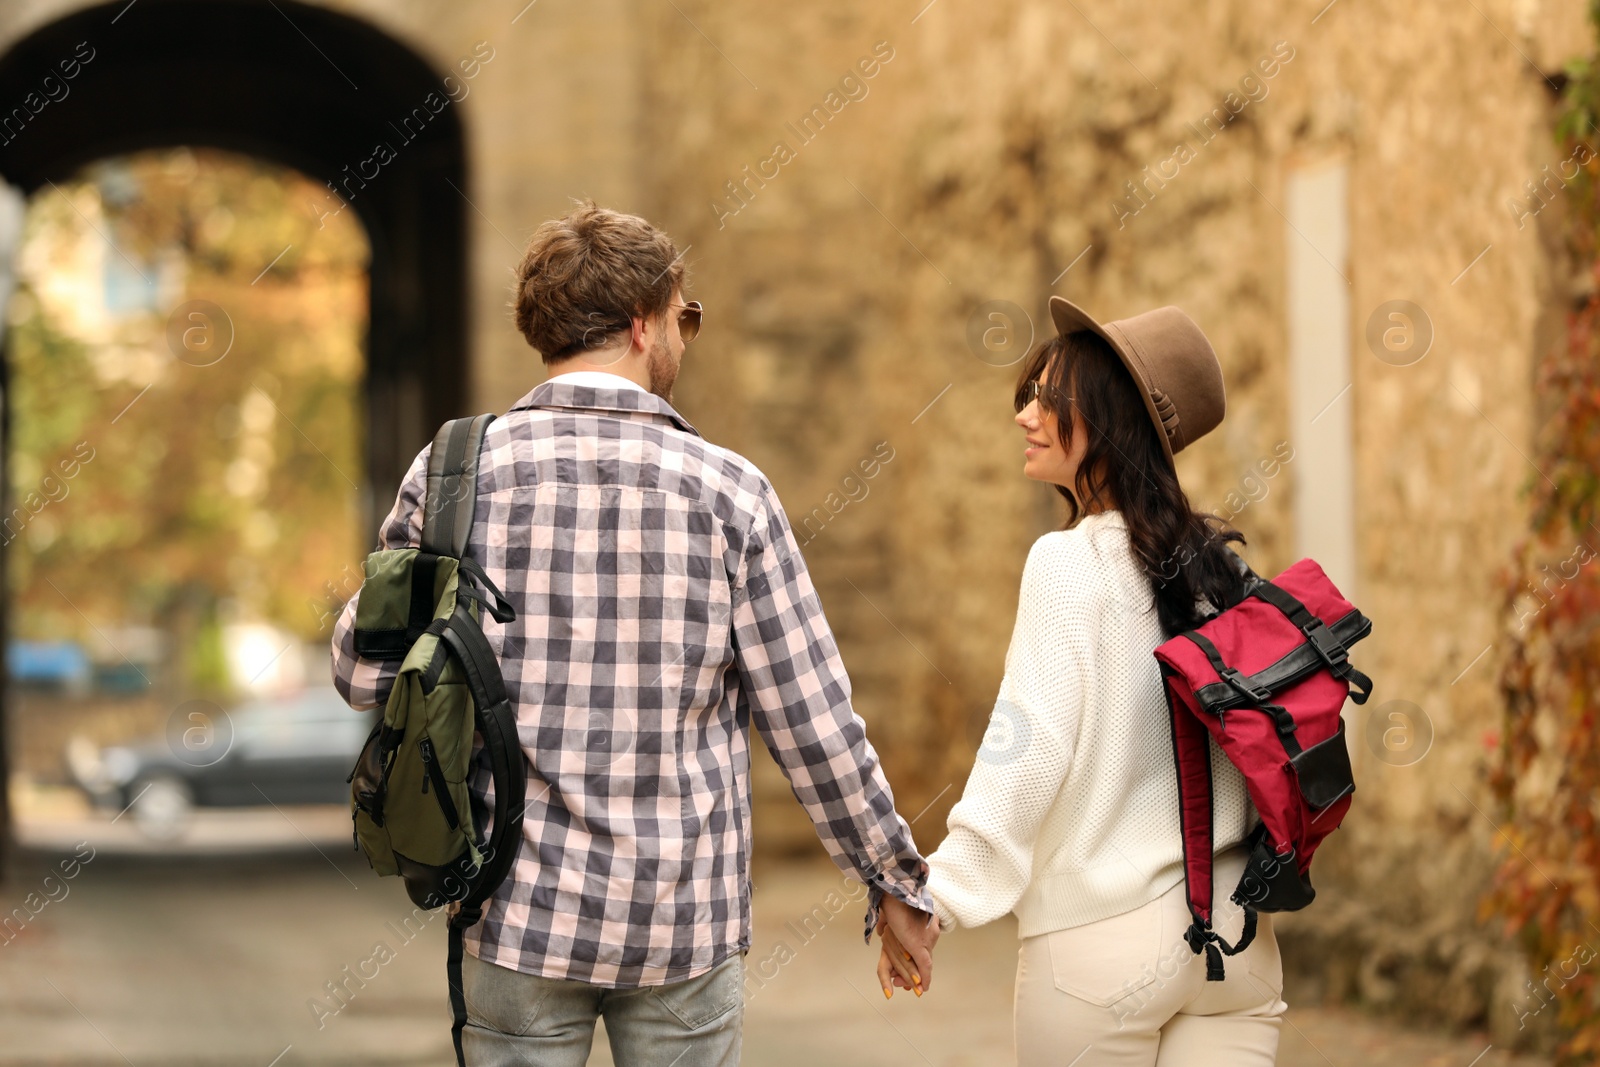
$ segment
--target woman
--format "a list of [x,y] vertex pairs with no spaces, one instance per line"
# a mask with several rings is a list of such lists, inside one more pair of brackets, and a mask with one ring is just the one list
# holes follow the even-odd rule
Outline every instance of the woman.
[[[1016,395],[1017,421],[1026,439],[1024,475],[1054,485],[1067,502],[1067,526],[1038,539],[1026,562],[1004,677],[985,741],[938,850],[928,858],[931,890],[941,927],[981,925],[1015,911],[1020,937],[1014,1028],[1020,1067],[1267,1065],[1274,1063],[1282,1014],[1281,967],[1270,914],[1260,915],[1255,941],[1226,964],[1226,980],[1207,982],[1205,964],[1182,939],[1191,918],[1185,897],[1178,795],[1170,722],[1153,648],[1243,596],[1241,570],[1228,544],[1244,536],[1193,510],[1176,477],[1173,455],[1220,423],[1224,409],[1223,379],[1214,352],[1194,321],[1174,306],[1103,325],[1063,298],[1050,299],[1057,335],[1030,355]],[[1239,934],[1243,913],[1228,898],[1244,867],[1243,840],[1255,817],[1240,774],[1213,745],[1216,861],[1214,927],[1230,942]],[[878,971],[885,988],[916,980],[892,934],[886,935]]]

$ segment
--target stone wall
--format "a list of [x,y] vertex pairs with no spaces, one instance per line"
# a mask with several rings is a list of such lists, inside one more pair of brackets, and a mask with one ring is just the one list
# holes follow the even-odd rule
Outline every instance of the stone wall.
[[[1012,301],[1045,330],[1044,297],[1056,291],[1106,316],[1177,302],[1205,327],[1225,365],[1230,415],[1219,431],[1179,458],[1180,475],[1197,506],[1219,510],[1248,467],[1297,434],[1287,415],[1284,179],[1290,168],[1338,158],[1349,165],[1353,385],[1360,603],[1376,626],[1357,658],[1379,685],[1374,706],[1349,709],[1360,791],[1353,814],[1318,862],[1319,906],[1281,921],[1297,993],[1345,998],[1450,1024],[1492,1022],[1503,1041],[1525,1039],[1515,1022],[1524,977],[1502,934],[1475,914],[1494,861],[1496,817],[1482,780],[1488,732],[1497,727],[1498,572],[1526,519],[1520,488],[1535,473],[1524,457],[1533,424],[1531,353],[1558,334],[1563,296],[1551,298],[1551,248],[1506,205],[1559,156],[1551,139],[1553,72],[1591,42],[1580,4],[1410,8],[1229,3],[1190,7],[1005,2],[980,6],[941,3],[867,15],[843,4],[808,5],[761,24],[716,3],[650,12],[648,211],[688,245],[709,324],[683,381],[682,404],[708,431],[757,459],[797,515],[825,499],[878,440],[896,450],[863,499],[847,503],[805,549],[893,778],[927,842],[957,795],[994,696],[1028,543],[1061,519],[1052,494],[1022,480],[1009,399],[1015,371],[975,356],[968,322],[985,301]],[[1270,573],[1294,561],[1290,465],[1238,518],[1256,568]],[[1369,313],[1393,298],[1421,305],[1435,334],[1429,354],[1405,368],[1379,361],[1363,340]],[[809,142],[793,128],[881,40],[894,54]],[[1413,702],[1432,724],[1432,749],[1411,766],[1381,743],[1392,699]],[[1232,91],[1247,98],[1236,119],[1208,139],[1195,129]]]

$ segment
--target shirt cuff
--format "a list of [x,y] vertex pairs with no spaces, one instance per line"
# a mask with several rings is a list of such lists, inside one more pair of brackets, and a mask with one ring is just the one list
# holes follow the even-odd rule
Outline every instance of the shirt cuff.
[[936,904],[926,885],[929,874],[929,869],[925,860],[919,859],[915,873],[909,877],[893,872],[878,872],[868,883],[868,906],[864,926],[864,939],[869,945],[877,926],[882,900],[886,893],[891,894],[904,903],[930,914],[936,914]]

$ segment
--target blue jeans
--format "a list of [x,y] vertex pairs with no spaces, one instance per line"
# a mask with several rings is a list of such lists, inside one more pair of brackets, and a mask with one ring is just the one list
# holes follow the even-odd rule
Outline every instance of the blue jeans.
[[616,1067],[737,1067],[740,1057],[743,1010],[744,956],[736,954],[701,976],[662,986],[617,990],[578,981],[538,977],[484,962],[469,953],[463,958],[463,990],[469,1012],[462,1043],[468,1067],[584,1067],[589,1057],[597,1018],[603,1017]]

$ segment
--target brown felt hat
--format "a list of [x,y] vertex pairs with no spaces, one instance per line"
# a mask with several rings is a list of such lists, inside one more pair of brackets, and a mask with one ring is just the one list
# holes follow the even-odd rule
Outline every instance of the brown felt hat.
[[1225,414],[1225,393],[1220,364],[1210,343],[1194,320],[1179,308],[1170,305],[1124,319],[1100,323],[1078,306],[1059,296],[1050,296],[1049,304],[1054,324],[1062,335],[1086,329],[1106,340],[1136,380],[1170,463],[1176,453],[1219,425]]

